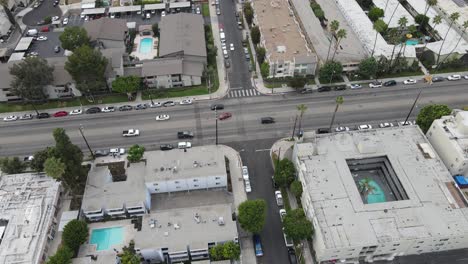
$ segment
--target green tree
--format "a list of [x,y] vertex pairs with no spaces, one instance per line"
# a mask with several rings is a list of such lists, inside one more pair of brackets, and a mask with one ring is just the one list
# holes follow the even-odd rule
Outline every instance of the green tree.
[[312,10],[314,14],[317,18],[318,19],[321,21],[325,19],[325,14],[324,12],[319,5],[312,7]]
[[259,199],[254,200],[249,200],[245,201],[239,205],[238,209],[239,213],[238,219],[241,227],[245,230],[252,233],[259,234],[263,228],[265,222],[266,216],[266,201]]
[[112,90],[115,92],[122,93],[126,93],[128,97],[129,101],[130,99],[131,101],[132,93],[138,92],[137,91],[141,86],[142,81],[140,77],[131,75],[132,76],[120,76],[115,79],[112,83]]
[[17,157],[6,157],[0,159],[0,169],[3,173],[8,174],[13,174],[22,173],[27,167],[28,166]]
[[258,46],[256,47],[256,51],[257,59],[260,66],[265,60],[266,50],[266,49],[262,47]]
[[288,187],[294,180],[296,171],[294,165],[289,159],[285,158],[281,160],[280,160],[277,165],[275,169],[274,176],[274,180],[277,185],[283,187]]
[[359,67],[358,71],[361,76],[367,79],[373,79],[377,77],[378,63],[374,57],[370,57],[368,58],[363,60],[359,63]]
[[457,12],[450,14],[450,22],[448,30],[447,30],[442,42],[442,43],[439,49],[437,58],[436,63],[438,66],[440,59],[440,54],[447,38],[447,36],[451,29],[454,23],[459,19],[460,15],[458,12]]
[[326,62],[320,69],[319,72],[320,80],[324,82],[330,82],[330,83],[334,80],[339,80],[342,72],[343,71],[343,67],[341,63],[333,61],[328,61],[330,62]]
[[223,256],[225,259],[238,260],[240,256],[240,248],[239,244],[233,242],[233,241],[229,241],[223,244]]
[[375,6],[371,8],[368,14],[369,19],[373,22],[377,21],[380,18],[384,17],[384,10]]
[[46,263],[47,264],[71,264],[74,253],[69,247],[61,245],[54,255],[50,256]]
[[302,129],[302,119],[304,114],[307,110],[308,109],[306,105],[302,104],[301,104],[296,107],[300,114],[299,117],[299,127],[298,125],[299,129],[297,130],[301,131]]
[[128,154],[127,159],[131,162],[139,162],[142,158],[144,154],[145,150],[146,149],[142,146],[138,146],[140,145],[136,144],[132,146],[131,146],[128,152]]
[[375,49],[378,36],[378,34],[382,33],[382,32],[386,31],[388,26],[387,25],[382,19],[378,19],[374,22],[373,27],[376,32],[374,43],[371,56],[375,55],[374,54]]
[[305,84],[307,83],[307,79],[304,77],[300,76],[296,76],[294,77],[289,79],[288,85],[293,88],[295,89],[304,88]]
[[156,23],[152,25],[152,30],[155,36],[159,36],[159,28],[158,23]]
[[31,169],[37,172],[43,172],[44,170],[44,165],[45,161],[49,158],[51,150],[50,146],[49,148],[48,146],[46,149],[39,151],[34,154],[34,157],[30,164]]
[[73,26],[71,27],[65,27],[64,33],[60,34],[59,39],[63,48],[67,50],[73,51],[78,48],[84,45],[89,45],[90,40],[84,27]]
[[428,24],[430,20],[430,18],[422,14],[418,14],[415,18],[415,22],[419,24],[419,29],[425,28]]
[[333,62],[338,48],[339,46],[340,48],[340,44],[341,40],[347,37],[347,31],[344,29],[339,29],[337,33],[337,43],[336,43],[332,57],[331,61],[332,60]]
[[223,245],[221,244],[217,244],[217,245],[211,248],[210,249],[209,251],[211,259],[215,261],[223,260],[224,259],[223,252]]
[[83,45],[75,50],[73,54],[67,58],[68,60],[65,65],[65,68],[73,78],[77,84],[77,88],[84,93],[93,91],[100,90],[106,87],[105,78],[105,72],[108,61],[102,55],[98,50],[93,49],[87,45]]
[[42,20],[44,20],[44,24],[50,24],[52,21],[52,17],[51,16],[47,16]]
[[330,125],[329,130],[332,131],[332,127],[334,123],[335,117],[340,105],[343,104],[344,100],[342,96],[337,96],[335,102],[336,102],[336,106],[332,117]]
[[136,253],[135,246],[135,244],[133,240],[131,240],[128,246],[124,246],[122,249],[122,253],[119,255],[121,262],[121,264],[139,264],[141,263],[140,259]]
[[301,182],[299,180],[295,180],[291,183],[290,188],[291,192],[295,195],[296,199],[300,199],[300,196],[301,198],[303,192],[303,188]]
[[[332,35],[333,36],[335,35],[335,33],[339,28],[339,21],[335,20],[332,20],[330,24],[330,31]],[[330,52],[331,51],[331,47],[333,42],[333,37],[330,40],[329,46],[328,48],[327,57],[326,61],[328,61]]]
[[10,73],[13,77],[11,84],[11,92],[16,95],[24,99],[33,101],[34,100],[43,100],[47,97],[43,89],[53,81],[53,67],[48,65],[47,61],[38,57],[28,57],[20,62],[13,65],[10,69]]
[[88,237],[88,226],[86,222],[81,220],[77,220],[75,219],[71,221],[66,225],[65,226],[62,235],[62,243],[66,246],[70,248],[73,252],[77,252],[79,248],[83,243],[87,241]]
[[311,237],[313,233],[313,229],[312,224],[306,217],[304,212],[302,208],[297,209],[289,210],[283,220],[284,231],[287,236],[296,241],[307,239]]
[[260,43],[261,35],[260,31],[258,26],[255,26],[251,28],[251,38],[254,45],[258,45]]
[[246,2],[248,3],[244,3],[243,9],[244,11],[246,21],[250,27],[253,21],[254,12],[252,7],[250,3]]
[[451,113],[451,109],[446,105],[438,104],[431,104],[433,105],[428,105],[422,108],[418,114],[416,121],[416,122],[423,132],[424,134],[428,131],[432,124],[434,120],[450,114]]
[[260,66],[260,68],[261,74],[263,78],[267,78],[270,74],[270,67],[268,62],[264,61]]
[[424,16],[427,16],[428,10],[429,12],[430,7],[436,6],[438,2],[437,0],[426,0],[426,6],[424,14]]
[[44,163],[44,172],[49,176],[55,179],[60,180],[61,180],[63,175],[64,175],[66,167],[64,163],[59,159],[61,158],[49,157]]

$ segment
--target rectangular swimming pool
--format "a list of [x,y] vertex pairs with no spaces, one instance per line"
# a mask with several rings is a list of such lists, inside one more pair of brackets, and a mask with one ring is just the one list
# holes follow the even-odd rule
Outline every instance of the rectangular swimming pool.
[[140,53],[146,54],[151,52],[153,43],[153,39],[151,38],[144,38],[140,40]]
[[110,228],[96,229],[93,230],[91,235],[90,244],[95,244],[98,246],[96,247],[98,251],[103,250],[107,250],[111,248],[111,246],[122,244],[123,238],[123,227],[114,227]]

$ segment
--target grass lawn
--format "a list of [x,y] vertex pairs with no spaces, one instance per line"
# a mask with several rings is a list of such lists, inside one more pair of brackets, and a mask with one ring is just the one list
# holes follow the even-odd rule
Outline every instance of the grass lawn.
[[147,91],[143,91],[142,98],[144,100],[150,100],[150,98],[149,94],[151,94],[153,99],[169,98],[174,97],[188,97],[197,95],[201,95],[208,94],[208,90],[206,86],[194,86],[196,87],[184,88],[180,88],[160,89],[156,89]]
[[264,82],[264,86],[267,88],[271,88],[270,89],[274,88],[278,88],[282,87],[283,84],[287,84],[288,83],[276,82]]
[[336,76],[334,80],[333,79],[331,83],[330,84],[330,79],[326,80],[327,79],[323,79],[319,77],[319,80],[322,86],[325,85],[327,85],[335,83],[339,83],[344,81],[342,77],[340,76]]
[[379,79],[388,78],[400,77],[415,76],[423,75],[423,72],[419,71],[407,71],[405,72],[396,73],[392,74],[388,74],[382,75],[378,77]]
[[[436,74],[445,73],[457,72],[461,72],[468,71],[468,67],[462,67],[460,68],[445,68],[437,70],[438,71],[431,74],[435,74],[434,75]],[[431,71],[431,69],[428,70]]]
[[210,17],[209,3],[203,3],[202,6],[202,15],[205,17]]

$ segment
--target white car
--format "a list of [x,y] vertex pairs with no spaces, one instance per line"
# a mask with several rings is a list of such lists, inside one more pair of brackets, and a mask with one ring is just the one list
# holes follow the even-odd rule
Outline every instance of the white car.
[[71,111],[70,111],[69,115],[81,115],[83,113],[82,109],[75,109]]
[[252,190],[251,185],[249,180],[246,180],[244,181],[245,185],[245,189],[246,193],[250,193]]
[[191,99],[185,99],[179,102],[181,103],[178,104],[183,105],[188,105],[193,104],[193,100]]
[[191,148],[192,144],[191,146],[191,142],[178,142],[178,148],[181,149]]
[[226,50],[227,49],[226,44],[227,43],[223,42],[221,44],[222,50]]
[[374,81],[376,82],[373,82],[369,83],[369,87],[372,88],[377,88],[382,87],[382,82]]
[[380,123],[379,126],[380,128],[384,128],[393,127],[394,126],[393,123],[390,123],[386,122],[384,123]]
[[112,156],[114,154],[118,154],[122,155],[125,154],[125,149],[123,148],[113,148],[109,150],[109,152]]
[[84,20],[87,21],[89,20],[89,16],[85,16]]
[[249,180],[249,178],[248,167],[246,166],[242,166],[242,175],[244,180]]
[[362,87],[362,85],[358,84],[351,84],[350,87],[352,89],[361,89]]
[[111,19],[115,18],[115,13],[111,13],[110,16],[110,18],[113,18]]
[[362,124],[364,125],[359,125],[358,128],[358,130],[367,130],[372,129],[372,126],[369,124]]
[[56,21],[60,19],[60,17],[58,16],[53,16],[52,19],[52,21]]
[[17,116],[11,115],[13,116],[8,116],[3,119],[5,122],[14,121],[15,121],[19,118]]
[[166,12],[164,11],[161,12],[161,17],[162,17],[166,16]]
[[45,36],[41,36],[37,37],[37,40],[40,41],[46,41],[47,39],[47,37]]
[[414,124],[410,121],[405,121],[407,122],[403,121],[399,121],[401,122],[398,122],[399,126],[412,125]]
[[403,80],[403,84],[408,85],[415,84],[418,82],[416,80],[412,79],[408,79],[404,81]]
[[463,78],[467,80],[468,80],[468,75],[464,75]]
[[343,132],[351,130],[348,128],[350,127],[339,127],[335,128],[335,131],[338,132]]
[[81,19],[85,18],[86,15],[82,13],[81,12],[80,17]]
[[106,106],[108,107],[103,107],[101,111],[104,113],[114,112],[115,111],[115,107],[113,106]]
[[158,102],[153,103],[149,104],[149,107],[152,108],[157,108],[162,106],[162,103]]
[[230,43],[230,50],[233,51],[234,51],[234,44],[232,43]]
[[21,116],[18,118],[21,120],[28,120],[33,119],[33,115],[31,114],[25,114]]
[[285,209],[280,209],[279,212],[281,221],[283,222],[284,218],[285,217],[287,213]]
[[275,190],[275,196],[277,205],[279,206],[283,206],[283,199],[281,191],[277,190],[276,192]]
[[68,18],[64,18],[62,22],[63,25],[67,25],[69,21],[69,19]]
[[160,115],[156,116],[156,121],[160,121],[169,120],[170,118],[170,116],[166,114],[162,115]]
[[462,78],[461,75],[451,75],[446,78],[450,81],[462,80],[460,79]]
[[225,59],[228,59],[229,57],[228,53],[226,49],[223,49],[223,54]]
[[201,12],[200,7],[197,7],[196,10],[196,14],[201,14]]

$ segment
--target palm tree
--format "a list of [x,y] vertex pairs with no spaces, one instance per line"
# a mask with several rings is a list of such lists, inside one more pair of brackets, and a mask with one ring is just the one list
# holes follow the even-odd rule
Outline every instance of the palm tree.
[[341,96],[338,96],[335,101],[336,103],[335,111],[334,111],[331,121],[329,129],[329,131],[331,131],[335,118],[335,117],[340,105],[343,104],[344,100],[345,99]]
[[[400,29],[400,48],[395,59],[395,62],[398,62],[398,58],[399,59],[404,46],[405,46],[406,42],[405,41],[404,30],[405,30],[407,26],[408,20],[405,15],[398,20],[398,24]],[[393,68],[393,65],[390,65],[390,68]]]
[[450,14],[450,21],[449,27],[443,39],[443,41],[441,45],[439,50],[437,59],[436,63],[438,66],[440,58],[440,54],[444,45],[447,36],[453,25],[458,19],[460,16],[461,15],[457,12]]
[[437,66],[435,70],[436,73],[437,71],[441,64],[442,64],[451,56],[458,46],[461,40],[466,33],[467,32],[468,24],[468,20],[464,22],[462,26],[463,27],[463,31],[458,40],[455,46],[451,51]]
[[326,61],[328,61],[329,55],[331,48],[332,43],[334,38],[335,32],[338,30],[339,26],[339,22],[337,20],[333,20],[330,25],[330,31],[332,34],[332,39],[331,37],[330,42],[328,50],[327,57]]
[[389,32],[389,39],[392,44],[393,42],[393,45],[391,57],[390,61],[387,65],[386,63],[386,68],[390,69],[390,68],[392,64],[395,51],[396,47],[397,47],[396,43],[398,42],[399,44],[399,41],[401,38],[397,29],[391,29]]
[[438,1],[436,0],[426,0],[426,6],[424,16],[427,16],[428,10],[431,9],[429,8],[438,4]]
[[375,187],[374,187],[370,184],[371,180],[370,178],[365,178],[359,181],[359,192],[364,196],[366,196],[371,193],[375,190]]
[[376,45],[378,34],[384,31],[386,31],[385,30],[387,26],[383,20],[381,19],[379,19],[375,21],[373,27],[376,32],[374,44],[372,51],[371,56],[372,57],[374,53]]
[[306,105],[302,104],[301,104],[297,106],[297,110],[300,112],[299,121],[299,132],[301,131],[302,119],[303,115],[307,110],[308,109]]
[[[433,19],[434,26],[433,29],[433,33],[436,34],[437,34],[437,32],[436,28],[440,23],[441,25],[442,20],[442,16],[440,15],[436,15]],[[428,42],[427,41],[426,39],[424,48],[426,48]]]
[[393,11],[391,16],[388,22],[388,24],[389,26],[393,18],[395,13],[396,13],[396,11],[401,3],[402,0],[398,0],[398,3]]
[[335,46],[334,52],[331,60],[334,61],[335,56],[340,43],[342,39],[346,38],[347,36],[347,31],[345,29],[342,29],[338,30],[337,34],[337,38],[338,40]]

